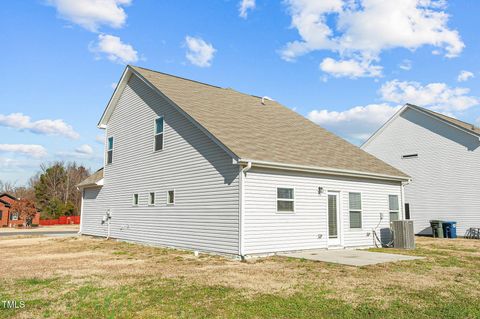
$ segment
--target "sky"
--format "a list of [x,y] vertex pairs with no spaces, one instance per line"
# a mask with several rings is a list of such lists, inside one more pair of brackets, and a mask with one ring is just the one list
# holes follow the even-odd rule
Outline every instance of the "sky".
[[0,180],[13,182],[20,186],[39,170],[39,165],[57,160],[76,161],[93,170],[100,168],[103,162],[103,131],[95,127],[127,63],[136,65],[260,96],[268,96],[355,144],[359,145],[395,113],[405,102],[416,104],[480,126],[480,40],[478,36],[480,1],[406,0],[290,0],[280,1],[254,0],[165,1],[141,0],[26,0],[4,2],[0,10],[0,137]]

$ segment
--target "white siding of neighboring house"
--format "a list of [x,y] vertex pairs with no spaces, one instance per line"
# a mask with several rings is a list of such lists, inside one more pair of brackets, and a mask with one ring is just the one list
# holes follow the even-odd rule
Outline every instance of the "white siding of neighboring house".
[[[111,237],[120,239],[174,247],[210,251],[229,254],[238,254],[239,216],[238,166],[232,164],[232,158],[165,100],[134,75],[127,84],[109,121],[105,136],[114,138],[113,164],[104,166],[104,187],[96,190],[86,189],[83,206],[82,227],[82,234],[106,236],[106,225],[101,225],[101,218],[109,208],[112,212],[111,229]],[[164,149],[158,152],[153,152],[154,132],[154,119],[161,114],[165,118]],[[175,189],[175,206],[166,205],[167,190]],[[148,206],[148,197],[150,192],[156,192],[156,206]],[[139,207],[132,206],[133,193],[139,193]]]
[[[405,187],[405,202],[410,204],[411,216],[414,220],[415,229],[416,233],[430,234],[429,220],[436,219],[457,221],[457,234],[463,236],[468,227],[480,227],[480,142],[478,138],[412,109],[407,110],[395,119],[382,131],[363,148],[365,150],[404,172],[412,177],[412,183]],[[418,158],[402,159],[402,155],[418,153]]]
[[[246,254],[259,254],[280,251],[320,248],[327,248],[328,229],[327,216],[327,193],[318,194],[318,187],[322,187],[326,190],[339,191],[340,195],[341,223],[343,230],[341,230],[342,246],[347,247],[354,247],[373,246],[372,230],[381,222],[376,232],[384,234],[382,240],[388,241],[390,234],[388,230],[389,226],[388,195],[397,195],[401,203],[401,189],[400,182],[389,182],[383,181],[297,173],[253,168],[246,174],[245,182],[244,250]],[[363,220],[362,229],[350,229],[349,222],[349,192],[362,192]],[[293,187],[295,191],[295,213],[276,213],[277,187]],[[384,213],[384,219],[380,222],[380,213]]]

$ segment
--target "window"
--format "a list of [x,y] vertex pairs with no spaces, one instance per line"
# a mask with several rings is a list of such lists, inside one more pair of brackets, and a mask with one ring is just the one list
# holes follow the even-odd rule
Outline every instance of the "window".
[[154,192],[150,192],[149,195],[149,205],[155,205],[155,194]]
[[405,154],[407,155],[402,155],[402,159],[417,158],[418,156],[418,154]]
[[349,193],[349,206],[350,224],[350,228],[362,228],[362,211],[361,194],[359,193]]
[[410,207],[409,203],[405,203],[405,219],[410,220]]
[[399,220],[399,208],[398,195],[389,195],[389,210],[390,222],[394,221]]
[[155,126],[154,145],[154,150],[157,151],[162,150],[163,148],[163,141],[164,125],[164,121],[163,117],[158,117],[160,118],[155,119]]
[[3,218],[3,212],[4,211],[0,210],[0,220],[4,219]]
[[169,190],[167,193],[167,204],[171,205],[175,204],[175,191],[173,190]]
[[139,202],[139,195],[137,194],[133,194],[133,203],[131,203],[135,206],[138,206]]
[[280,212],[294,212],[294,189],[292,188],[277,188],[277,211]]
[[13,221],[17,221],[19,218],[19,213],[11,213],[10,216],[10,220]]
[[107,164],[111,164],[113,160],[113,146],[114,140],[113,142],[113,137],[109,137],[108,139],[107,152]]

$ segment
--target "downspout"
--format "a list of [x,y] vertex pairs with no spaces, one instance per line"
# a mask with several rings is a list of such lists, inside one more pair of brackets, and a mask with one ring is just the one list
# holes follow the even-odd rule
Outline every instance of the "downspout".
[[244,226],[245,204],[245,187],[246,173],[250,170],[252,166],[252,162],[248,161],[246,166],[242,169],[240,171],[240,177],[239,175],[240,181],[240,210],[239,223],[240,227],[239,232],[239,254],[243,261],[245,255],[244,250]]
[[401,204],[402,220],[405,220],[405,193],[404,188],[405,190],[405,185],[407,185],[412,181],[410,180],[409,180],[405,182],[401,182]]

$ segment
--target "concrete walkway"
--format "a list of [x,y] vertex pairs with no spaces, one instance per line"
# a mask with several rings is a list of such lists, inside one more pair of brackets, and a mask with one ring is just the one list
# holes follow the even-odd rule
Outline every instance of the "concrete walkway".
[[361,250],[308,250],[304,251],[287,253],[279,253],[278,255],[287,257],[307,259],[310,260],[326,262],[354,266],[361,266],[372,265],[382,263],[410,260],[423,259],[423,257],[418,257],[395,254],[372,252]]
[[79,229],[79,225],[57,225],[55,226],[41,226],[33,228],[0,228],[0,237],[9,236],[34,235],[44,235],[63,236],[74,235],[78,234]]

